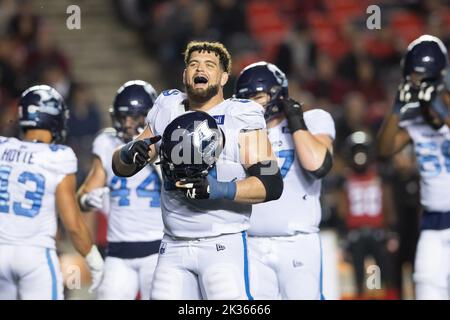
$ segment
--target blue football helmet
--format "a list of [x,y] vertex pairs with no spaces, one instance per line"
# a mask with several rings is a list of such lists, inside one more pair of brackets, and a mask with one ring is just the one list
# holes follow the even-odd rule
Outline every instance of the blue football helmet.
[[165,128],[162,138],[160,148],[160,164],[165,177],[171,182],[175,182],[185,178],[205,177],[214,166],[224,146],[224,135],[214,118],[205,112],[199,111],[191,111],[177,117]]
[[[148,83],[141,80],[134,80],[127,82],[119,88],[116,95],[112,106],[109,111],[112,119],[113,125],[116,130],[119,137],[127,142],[134,137],[127,134],[127,128],[125,126],[126,117],[140,118],[145,117],[153,105],[157,97],[157,91]],[[139,128],[143,128],[146,124],[141,120],[134,129],[134,135],[139,134]]]
[[264,92],[270,95],[270,101],[265,106],[265,115],[266,121],[283,111],[280,105],[280,98],[288,99],[288,81],[285,75],[278,67],[273,64],[262,61],[250,65],[243,69],[236,82],[235,92],[235,97],[247,99],[260,92]]
[[23,132],[29,129],[43,129],[51,131],[52,137],[52,142],[57,143],[64,143],[66,136],[66,124],[69,117],[69,111],[61,95],[53,88],[47,85],[36,85],[23,92],[19,102],[19,126]]
[[403,74],[404,80],[410,80],[411,73],[418,73],[421,77],[421,81],[434,82],[440,82],[444,75],[448,62],[447,50],[441,40],[436,37],[429,35],[423,35],[418,38],[409,44],[407,51],[402,61]]

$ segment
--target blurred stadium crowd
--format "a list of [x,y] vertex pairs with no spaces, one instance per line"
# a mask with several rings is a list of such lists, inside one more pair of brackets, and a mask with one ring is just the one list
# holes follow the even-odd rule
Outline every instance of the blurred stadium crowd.
[[[348,0],[344,1],[324,0],[281,0],[275,1],[253,0],[244,1],[232,0],[176,0],[172,1],[142,0],[115,0],[110,3],[115,6],[122,25],[138,33],[149,58],[157,62],[163,72],[158,83],[151,83],[158,88],[182,88],[181,77],[170,76],[181,74],[183,68],[182,51],[189,39],[216,40],[223,42],[233,55],[232,78],[225,88],[227,97],[232,95],[234,81],[242,68],[255,61],[266,60],[279,66],[288,75],[290,96],[304,102],[305,109],[320,107],[330,112],[335,120],[337,132],[333,173],[326,177],[322,193],[323,209],[322,228],[332,230],[339,235],[339,245],[342,250],[339,269],[341,276],[347,272],[346,265],[368,255],[375,257],[382,270],[387,270],[384,298],[411,297],[402,287],[406,269],[411,271],[418,234],[419,200],[418,174],[409,149],[398,155],[390,163],[378,163],[378,173],[385,186],[383,196],[386,201],[382,226],[350,226],[346,219],[342,191],[349,171],[346,156],[345,139],[354,131],[365,131],[374,137],[390,105],[400,80],[400,58],[408,43],[421,34],[426,33],[438,36],[449,48],[450,38],[450,1],[440,0],[381,0],[377,2],[381,9],[381,30],[369,30],[366,26],[366,9],[373,1]],[[28,86],[38,83],[46,83],[57,89],[64,97],[71,110],[68,141],[80,160],[79,183],[85,176],[91,160],[91,142],[103,123],[109,123],[109,119],[103,119],[106,106],[99,106],[92,97],[89,85],[77,81],[72,75],[71,64],[63,48],[54,41],[44,19],[38,15],[33,1],[0,0],[0,135],[18,135],[14,125],[19,94]],[[354,228],[378,229],[378,240],[361,247],[356,247]],[[354,289],[351,293],[341,288],[342,298],[363,298],[365,293]]]

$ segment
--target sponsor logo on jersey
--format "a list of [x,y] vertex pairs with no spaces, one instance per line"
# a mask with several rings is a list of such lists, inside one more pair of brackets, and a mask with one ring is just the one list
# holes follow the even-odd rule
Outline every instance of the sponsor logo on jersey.
[[220,244],[216,244],[216,250],[219,251],[225,250],[226,248],[224,245]]
[[218,125],[223,125],[225,120],[225,115],[214,115],[213,117],[216,121]]

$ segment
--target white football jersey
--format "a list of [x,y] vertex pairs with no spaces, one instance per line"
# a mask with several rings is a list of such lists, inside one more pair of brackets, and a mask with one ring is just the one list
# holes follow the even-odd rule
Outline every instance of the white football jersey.
[[401,121],[400,126],[408,132],[413,142],[421,178],[420,185],[421,203],[425,210],[445,212],[450,211],[450,198],[449,194],[450,186],[450,131],[447,125],[442,126],[439,130],[435,130],[428,124],[424,121],[423,117],[419,115],[411,119]]
[[[209,200],[187,199],[180,190],[167,191],[162,187],[161,202],[165,232],[171,236],[193,238],[217,236],[223,234],[240,232],[248,228],[252,206],[227,200]],[[225,136],[225,145],[216,165],[217,177],[218,181],[228,182],[234,180],[241,180],[246,178],[246,173],[240,161],[238,137],[241,130],[265,129],[264,110],[260,105],[248,100],[226,99],[207,112],[215,118],[218,125],[223,131]],[[183,102],[187,98],[186,94],[176,90],[166,90],[159,96],[147,117],[147,123],[155,135],[163,135],[164,130],[169,123],[178,116],[186,112]],[[156,145],[159,149],[160,142]]]
[[[254,236],[281,236],[292,235],[298,232],[312,233],[317,232],[321,217],[320,193],[321,189],[321,180],[315,178],[302,168],[296,153],[293,139],[288,127],[286,118],[276,126],[268,129],[269,139],[272,144],[272,149],[277,157],[281,174],[283,176],[284,188],[282,196],[278,200],[254,205],[251,220],[251,224],[248,234]],[[333,119],[329,113],[320,108],[304,112],[304,119],[309,131],[313,134],[328,134],[334,141],[335,135],[335,128]]]
[[129,178],[119,177],[114,174],[112,170],[112,155],[117,147],[124,144],[122,140],[117,137],[114,129],[110,128],[105,130],[97,136],[93,143],[93,153],[100,158],[107,177],[107,185],[110,189],[109,200],[108,225],[107,238],[108,242],[131,242],[152,241],[161,239],[163,234],[163,226],[160,205],[160,195],[161,183],[159,175],[152,165],[148,165],[135,175]]
[[28,142],[12,138],[0,137],[0,244],[35,246],[55,249],[55,237],[57,229],[57,215],[55,194],[57,186],[67,175],[77,173],[77,159],[72,149],[62,145]]

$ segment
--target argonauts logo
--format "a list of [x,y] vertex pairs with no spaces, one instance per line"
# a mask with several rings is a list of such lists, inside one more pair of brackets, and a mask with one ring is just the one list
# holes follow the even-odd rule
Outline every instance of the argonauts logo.
[[203,160],[207,163],[213,163],[215,160],[215,154],[214,154],[218,147],[220,142],[219,140],[220,136],[216,130],[211,129],[208,125],[208,121],[205,120],[198,126],[192,134],[192,140],[193,146],[197,149],[198,153],[203,155]]

